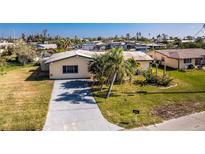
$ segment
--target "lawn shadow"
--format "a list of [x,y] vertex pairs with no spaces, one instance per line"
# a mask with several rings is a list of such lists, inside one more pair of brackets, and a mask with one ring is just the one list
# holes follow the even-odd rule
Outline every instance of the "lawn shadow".
[[29,72],[33,72],[24,80],[27,81],[38,81],[45,80],[49,80],[49,74],[50,73],[41,71],[40,67],[36,68],[38,69],[29,70]]

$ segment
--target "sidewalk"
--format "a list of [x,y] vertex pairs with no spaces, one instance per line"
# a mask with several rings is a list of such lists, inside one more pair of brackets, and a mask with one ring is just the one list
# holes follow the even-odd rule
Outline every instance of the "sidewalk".
[[144,127],[132,129],[132,130],[137,131],[205,131],[205,112],[199,112],[201,113],[197,113],[189,115],[175,119],[169,120],[159,124],[147,126],[148,127]]

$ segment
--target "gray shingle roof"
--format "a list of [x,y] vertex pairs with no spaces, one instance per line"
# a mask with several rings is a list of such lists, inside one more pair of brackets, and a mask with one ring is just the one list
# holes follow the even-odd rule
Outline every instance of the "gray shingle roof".
[[[107,52],[96,52],[84,50],[70,50],[72,51],[68,51],[54,54],[46,61],[46,63],[50,63],[56,61],[57,61],[68,58],[76,56],[80,56],[88,58],[92,58],[95,55],[105,54]],[[132,52],[123,52],[125,59],[134,58],[135,60],[142,61],[152,61],[153,59],[148,55],[142,52],[136,51]]]
[[192,48],[188,49],[178,49],[162,50],[156,50],[157,52],[162,54],[168,57],[178,59],[196,58],[202,58],[200,57],[205,56],[205,49],[195,48]]

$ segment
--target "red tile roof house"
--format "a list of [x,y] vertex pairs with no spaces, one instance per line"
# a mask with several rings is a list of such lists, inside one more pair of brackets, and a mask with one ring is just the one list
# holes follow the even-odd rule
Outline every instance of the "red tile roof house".
[[148,52],[148,56],[149,54],[154,60],[159,62],[160,64],[165,65],[172,68],[179,69],[184,69],[192,65],[192,66],[196,67],[198,66],[205,65],[205,49],[199,49],[201,48],[194,49],[196,48],[193,48],[189,49],[175,49],[159,50],[155,50]]

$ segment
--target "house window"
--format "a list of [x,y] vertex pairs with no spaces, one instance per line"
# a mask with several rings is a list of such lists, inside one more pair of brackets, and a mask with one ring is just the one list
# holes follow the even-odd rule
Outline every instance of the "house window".
[[190,59],[184,59],[184,63],[191,63],[193,61]]
[[64,65],[63,68],[63,74],[70,73],[78,73],[78,65]]
[[165,58],[163,57],[161,57],[161,61],[164,62],[165,60]]
[[202,58],[196,58],[195,61],[195,65],[201,65],[202,61]]

